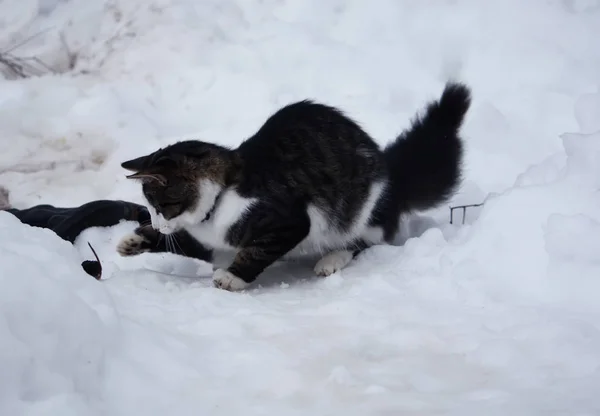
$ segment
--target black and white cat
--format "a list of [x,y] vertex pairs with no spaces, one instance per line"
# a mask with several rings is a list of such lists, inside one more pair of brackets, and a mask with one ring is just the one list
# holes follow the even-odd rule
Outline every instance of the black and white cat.
[[174,234],[189,244],[173,250],[182,254],[207,260],[205,248],[233,251],[235,256],[228,268],[214,271],[213,279],[215,286],[229,290],[242,290],[252,283],[263,270],[279,259],[304,254],[318,254],[322,257],[315,266],[316,275],[327,276],[345,267],[359,252],[372,245],[391,242],[398,229],[401,215],[411,211],[431,208],[447,200],[460,184],[463,148],[459,131],[471,101],[469,88],[459,83],[447,83],[440,100],[429,103],[423,115],[413,120],[411,127],[383,150],[375,142],[359,125],[335,108],[310,101],[302,101],[285,106],[268,118],[258,132],[234,149],[200,141],[183,141],[123,163],[121,167],[134,172],[129,178],[140,180],[152,219],[152,225],[139,228],[121,240],[117,250],[123,255],[134,255],[147,251],[162,251],[166,245],[158,243],[164,235]]

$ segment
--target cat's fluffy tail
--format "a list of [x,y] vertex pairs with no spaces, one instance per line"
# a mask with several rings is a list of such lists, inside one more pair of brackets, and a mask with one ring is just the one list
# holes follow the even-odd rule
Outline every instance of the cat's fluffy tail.
[[471,105],[471,95],[469,90],[464,84],[449,82],[445,87],[440,99],[429,103],[423,115],[414,119],[411,126],[384,150],[392,184],[392,197],[402,211],[419,210],[432,208],[447,200],[456,191],[461,179],[461,169],[463,154],[463,147],[459,133],[465,115]]

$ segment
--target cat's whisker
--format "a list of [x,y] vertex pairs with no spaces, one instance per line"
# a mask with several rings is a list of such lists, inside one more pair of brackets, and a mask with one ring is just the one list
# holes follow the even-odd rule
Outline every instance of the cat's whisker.
[[177,252],[174,244],[173,236],[171,235],[169,235],[171,249],[171,253],[177,254],[175,253]]
[[173,240],[176,246],[179,250],[179,253],[185,256],[187,256],[185,252],[181,246],[179,242],[176,234],[173,234]]
[[169,247],[169,242],[168,235],[160,233],[159,234],[159,242],[162,242],[164,239],[165,249],[166,253],[170,252]]
[[173,235],[171,235],[171,240],[172,252],[175,254],[179,253],[178,252],[176,244],[175,236]]
[[168,250],[170,253],[174,253],[175,251],[173,246],[172,235],[169,234],[166,236],[166,240],[168,244]]

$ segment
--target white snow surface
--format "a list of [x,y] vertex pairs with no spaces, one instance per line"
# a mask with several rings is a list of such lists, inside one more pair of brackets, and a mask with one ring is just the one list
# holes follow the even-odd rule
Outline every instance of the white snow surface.
[[[486,202],[483,207],[467,211],[467,222],[449,225],[447,206],[408,218],[395,246],[373,247],[342,271],[327,278],[314,278],[311,264],[296,263],[273,266],[250,291],[230,293],[211,287],[211,265],[172,255],[147,254],[136,258],[120,258],[114,249],[120,237],[135,227],[134,223],[84,231],[74,246],[46,230],[25,226],[9,214],[0,212],[0,415],[344,415],[600,415],[600,155],[600,0],[425,0],[415,1],[171,0],[6,0],[0,4],[0,51],[44,31],[12,52],[20,56],[35,56],[62,73],[25,79],[0,79],[0,184],[10,189],[13,204],[20,208],[42,203],[72,206],[103,197],[141,202],[140,187],[125,180],[120,162],[181,138],[199,138],[233,146],[252,134],[272,111],[295,99],[312,98],[341,107],[363,125],[382,145],[390,141],[429,100],[438,96],[447,78],[462,80],[473,88],[473,106],[463,129],[468,151],[464,185],[450,204]],[[94,245],[104,265],[104,281],[97,282],[80,269],[81,260],[93,258],[86,243]],[[78,58],[70,70],[61,36]]]

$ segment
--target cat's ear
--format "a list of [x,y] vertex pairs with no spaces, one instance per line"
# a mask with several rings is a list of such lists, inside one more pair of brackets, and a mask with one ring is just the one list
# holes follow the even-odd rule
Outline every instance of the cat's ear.
[[173,169],[177,168],[180,164],[180,158],[177,158],[170,155],[165,155],[158,158],[153,162],[153,166],[154,166],[161,169]]
[[137,158],[126,161],[121,164],[121,167],[125,169],[130,171],[139,172],[144,169],[148,156],[142,156]]
[[146,179],[153,180],[158,182],[163,186],[167,184],[167,182],[166,177],[160,174],[154,173],[137,172],[137,173],[132,174],[125,177],[128,179],[140,179],[144,180]]
[[146,167],[147,161],[148,156],[144,156],[121,163],[121,166],[125,169],[136,172],[132,174],[125,177],[131,179],[153,180],[156,181],[162,185],[166,185],[167,181],[165,176],[158,173],[152,172],[148,172]]

